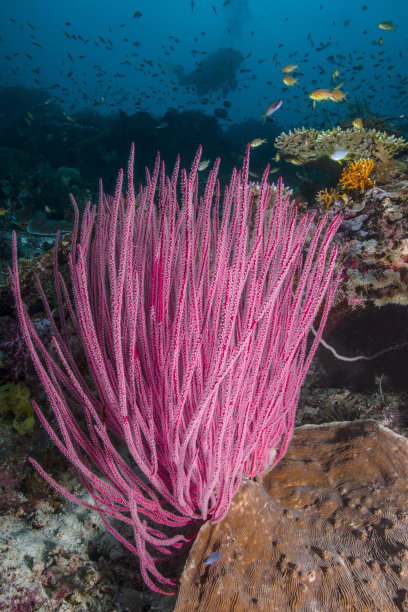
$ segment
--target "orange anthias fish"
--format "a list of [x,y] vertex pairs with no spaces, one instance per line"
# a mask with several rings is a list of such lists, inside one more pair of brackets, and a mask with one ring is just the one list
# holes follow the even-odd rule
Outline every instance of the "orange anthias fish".
[[294,84],[298,84],[298,82],[297,78],[292,77],[288,75],[283,78],[283,80],[284,84],[288,86],[293,86]]
[[308,95],[313,101],[317,101],[321,102],[322,101],[329,100],[334,102],[338,102],[346,98],[347,93],[348,92],[344,93],[338,88],[332,90],[326,89],[318,89],[312,92]]
[[332,92],[328,89],[317,89],[315,90],[309,94],[309,98],[310,98],[315,101],[320,101],[329,100]]
[[329,99],[334,102],[338,102],[343,100],[345,99],[348,92],[344,93],[339,89],[335,89],[331,91],[331,94]]

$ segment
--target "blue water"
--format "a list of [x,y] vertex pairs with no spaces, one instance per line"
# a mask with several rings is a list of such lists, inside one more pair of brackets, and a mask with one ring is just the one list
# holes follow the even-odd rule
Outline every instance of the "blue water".
[[[78,110],[91,107],[102,113],[113,113],[120,108],[127,113],[145,109],[159,119],[170,106],[177,109],[201,109],[210,115],[226,101],[231,104],[226,119],[219,119],[222,125],[247,119],[259,119],[268,104],[277,99],[283,99],[283,105],[272,118],[284,129],[308,125],[333,125],[352,113],[346,103],[325,102],[317,105],[314,114],[309,94],[316,88],[332,88],[331,74],[337,68],[349,103],[366,100],[372,113],[380,116],[403,114],[407,106],[408,92],[408,14],[406,1],[365,0],[272,2],[265,0],[193,0],[174,0],[98,2],[87,0],[73,0],[68,3],[51,0],[2,0],[0,7],[0,66],[3,86],[16,85],[46,89],[52,101],[62,105],[66,113],[74,118]],[[186,88],[178,82],[175,67],[180,64],[186,73],[193,71],[202,60],[222,47],[238,50],[245,58],[236,73],[237,87],[223,94],[222,88],[199,97],[195,87]],[[299,82],[290,88],[283,84],[281,69],[288,64],[298,64],[300,72],[292,72]],[[386,19],[399,27],[394,31],[382,31],[377,24]]]

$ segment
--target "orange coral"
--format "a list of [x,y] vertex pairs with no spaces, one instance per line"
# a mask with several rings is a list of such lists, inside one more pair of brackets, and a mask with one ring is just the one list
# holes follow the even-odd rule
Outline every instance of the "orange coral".
[[320,191],[319,191],[317,195],[317,199],[325,204],[326,208],[327,209],[328,209],[340,198],[340,194],[336,189],[332,188],[328,189],[326,188]]
[[349,199],[347,195],[338,191],[333,187],[329,189],[326,188],[318,192],[317,197],[318,201],[322,202],[325,204],[327,211],[333,205],[337,202],[337,203],[341,202],[344,207],[349,203]]
[[351,163],[344,169],[340,180],[340,184],[343,189],[350,190],[359,189],[361,194],[364,192],[365,188],[374,187],[376,183],[370,179],[369,176],[374,167],[373,161],[369,159],[361,159]]

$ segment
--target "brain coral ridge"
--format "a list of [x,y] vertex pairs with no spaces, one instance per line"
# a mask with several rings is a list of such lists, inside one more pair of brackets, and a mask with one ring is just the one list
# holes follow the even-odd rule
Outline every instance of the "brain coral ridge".
[[373,129],[367,130],[363,128],[358,129],[354,128],[346,129],[337,126],[325,131],[319,131],[312,128],[296,128],[277,137],[275,141],[275,146],[283,155],[296,156],[306,163],[324,157],[330,157],[337,147],[343,147],[348,151],[349,159],[358,160],[362,158],[372,158],[384,161],[394,157],[408,146],[405,140]]
[[[286,457],[260,482],[244,481],[233,499],[229,512],[221,522],[213,525],[209,521],[201,528],[192,548],[183,573],[175,612],[209,611],[260,612],[347,612],[396,612],[408,609],[408,521],[407,502],[408,480],[408,443],[406,439],[372,421],[301,427],[297,429]],[[217,560],[210,564],[205,561],[214,551],[218,552]]]

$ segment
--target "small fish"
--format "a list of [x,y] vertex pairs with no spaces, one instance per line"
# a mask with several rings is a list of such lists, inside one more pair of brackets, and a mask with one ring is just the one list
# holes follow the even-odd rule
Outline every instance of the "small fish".
[[284,84],[288,86],[293,86],[294,84],[298,84],[298,82],[297,78],[292,77],[288,75],[286,75],[283,79]]
[[71,122],[75,122],[75,119],[67,114],[67,113],[63,111],[63,114],[66,119]]
[[264,113],[262,116],[265,123],[266,118],[270,116],[282,106],[283,100],[279,99],[281,100],[276,100],[273,102],[269,104]]
[[333,80],[339,76],[339,72],[336,68],[332,73],[331,80]]
[[363,128],[363,123],[361,118],[355,118],[352,122],[353,127],[357,129],[359,129]]
[[303,165],[303,161],[298,157],[290,157],[285,160],[292,164],[298,166]]
[[6,208],[0,207],[0,216],[7,214],[9,212],[10,208],[4,209]]
[[160,122],[156,127],[156,129],[162,129],[167,127],[169,125],[165,122]]
[[383,44],[383,39],[381,36],[379,39],[379,45],[382,46]]
[[337,146],[334,151],[332,155],[330,157],[331,160],[340,163],[342,163],[342,161],[350,159],[349,156],[349,152],[346,148],[341,146]]
[[279,171],[279,168],[277,167],[271,167],[269,173],[272,174],[273,174]]
[[298,65],[287,64],[284,68],[282,68],[281,72],[284,74],[288,74],[295,70],[297,67],[298,69]]
[[385,31],[389,31],[396,30],[398,26],[394,25],[391,21],[385,21],[378,23],[378,27],[383,30]]
[[329,99],[334,102],[338,102],[344,100],[348,92],[344,93],[339,89],[338,88],[333,90],[332,89]]
[[321,101],[328,100],[330,99],[331,91],[328,89],[317,89],[315,90],[309,94],[309,98],[310,98],[315,101]]
[[250,144],[251,148],[255,148],[258,147],[267,142],[267,140],[266,139],[262,139],[256,138]]
[[278,162],[279,162],[280,158],[280,155],[278,151],[275,156],[275,161]]
[[222,556],[222,552],[218,551],[215,551],[209,555],[203,562],[206,565],[211,565],[220,560]]
[[133,19],[142,17],[142,13],[139,11],[135,11],[133,15]]
[[202,171],[206,169],[210,163],[210,159],[208,159],[200,162],[198,166],[198,171]]

